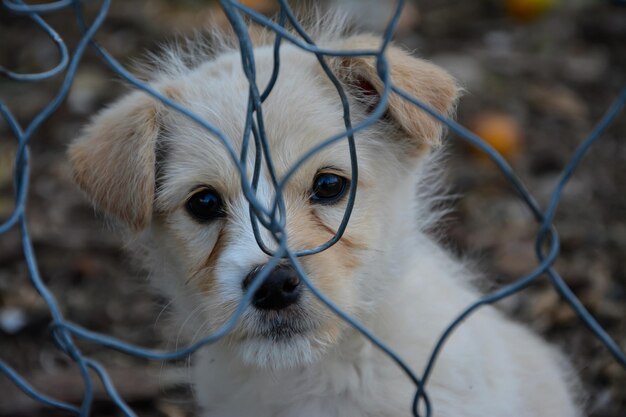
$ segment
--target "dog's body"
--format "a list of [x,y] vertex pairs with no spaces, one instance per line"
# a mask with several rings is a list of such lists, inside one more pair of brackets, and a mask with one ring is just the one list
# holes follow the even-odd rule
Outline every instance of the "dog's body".
[[[193,369],[194,380],[197,385],[197,399],[209,412],[207,416],[231,417],[244,416],[308,417],[325,416],[409,416],[415,388],[405,374],[386,356],[354,331],[346,331],[341,342],[313,364],[289,369],[260,369],[242,364],[240,357],[227,346],[215,346],[199,353]],[[559,355],[526,329],[509,321],[493,308],[486,308],[457,329],[438,360],[427,390],[435,416],[449,417],[484,416],[548,417],[557,416],[578,416],[565,382]],[[427,357],[444,328],[467,306],[479,296],[461,282],[469,277],[466,270],[427,238],[413,236],[405,242],[411,248],[403,253],[409,260],[405,272],[394,281],[395,290],[386,292],[368,314],[358,318],[375,334],[387,343],[415,370],[423,370]]]
[[[222,145],[198,125],[142,93],[132,93],[99,115],[70,150],[76,180],[101,208],[126,223],[137,235],[133,245],[142,253],[154,285],[174,300],[183,327],[195,340],[217,329],[231,317],[252,279],[270,258],[257,245],[250,222],[249,207],[241,191],[238,174]],[[471,286],[472,274],[427,236],[422,227],[432,215],[418,188],[429,188],[429,150],[440,142],[443,130],[431,118],[396,96],[391,96],[387,118],[356,135],[359,172],[357,199],[346,233],[334,246],[318,254],[298,258],[314,285],[396,351],[417,374],[421,373],[436,340],[457,314],[480,296]],[[285,264],[272,271],[231,334],[195,354],[193,372],[196,396],[207,417],[408,416],[416,388],[399,367],[318,301],[293,274],[293,267]],[[570,388],[573,379],[565,370],[559,355],[525,328],[512,322],[491,307],[485,307],[459,327],[446,345],[428,382],[427,391],[436,416],[574,417],[580,415]],[[279,179],[305,151],[345,128],[337,93],[313,56],[290,45],[282,45],[279,79],[263,106],[266,134]],[[351,165],[345,140],[318,153],[298,170],[285,187],[286,227],[290,248],[311,249],[332,238],[345,211]],[[248,99],[248,87],[237,50],[226,50],[190,69],[175,57],[152,83],[156,89],[201,116],[225,133],[239,153]],[[393,46],[387,51],[393,83],[446,114],[453,110],[458,88],[444,71]],[[354,124],[366,118],[381,89],[372,58],[327,58],[328,65],[349,91]],[[379,41],[370,36],[334,36],[318,39],[325,46],[337,49],[376,49]],[[262,44],[254,49],[258,86],[266,86],[273,69],[273,47]],[[273,190],[265,168],[256,195],[266,207],[272,206]],[[275,248],[269,233],[262,232],[265,244]],[[248,172],[251,176],[254,151],[250,146]]]

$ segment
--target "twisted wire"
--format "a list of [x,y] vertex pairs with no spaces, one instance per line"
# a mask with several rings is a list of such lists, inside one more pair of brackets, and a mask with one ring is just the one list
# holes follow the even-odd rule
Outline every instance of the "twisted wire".
[[[84,386],[84,394],[80,405],[64,403],[39,392],[0,357],[0,372],[27,395],[44,405],[83,417],[90,416],[93,399],[93,381],[88,369],[93,370],[102,383],[110,399],[125,416],[136,415],[116,390],[103,365],[83,354],[76,344],[78,339],[142,358],[163,361],[184,358],[206,345],[216,342],[234,329],[256,290],[260,287],[270,271],[283,259],[289,259],[307,287],[322,303],[359,332],[398,365],[416,387],[412,404],[407,404],[407,412],[417,417],[430,417],[436,405],[431,403],[427,394],[427,384],[441,352],[458,327],[477,310],[522,291],[546,274],[554,288],[578,316],[582,322],[609,351],[618,363],[626,368],[626,354],[582,304],[553,267],[559,253],[559,236],[552,223],[565,187],[586,153],[618,116],[626,104],[626,86],[591,132],[581,143],[562,172],[544,211],[504,158],[479,137],[394,84],[389,75],[389,64],[385,57],[405,0],[399,0],[384,33],[379,49],[342,51],[318,47],[297,19],[286,0],[280,0],[278,17],[275,21],[233,0],[219,1],[239,41],[243,71],[249,83],[249,97],[241,151],[237,152],[225,134],[202,118],[133,76],[93,38],[106,19],[111,0],[102,0],[95,18],[89,24],[85,21],[80,0],[61,0],[30,5],[20,0],[2,0],[3,7],[11,13],[25,15],[46,33],[59,52],[59,61],[53,68],[37,73],[19,73],[0,66],[0,75],[15,81],[38,82],[65,73],[63,82],[54,98],[23,128],[5,103],[0,100],[0,112],[17,141],[18,147],[14,163],[14,209],[0,225],[0,235],[16,227],[21,232],[23,251],[31,282],[50,310],[53,342],[79,367]],[[183,115],[206,130],[221,142],[239,173],[242,191],[248,202],[254,235],[260,248],[272,257],[251,284],[237,308],[225,324],[208,336],[186,347],[173,351],[147,349],[85,328],[64,318],[56,299],[41,279],[25,213],[30,175],[29,142],[41,126],[55,111],[66,97],[84,52],[89,46],[113,72],[132,86],[159,100],[170,109]],[[354,134],[377,122],[384,115],[391,94],[395,94],[419,108],[445,126],[458,137],[481,150],[493,161],[530,211],[539,225],[535,248],[538,265],[527,274],[512,283],[482,297],[463,310],[442,332],[422,370],[413,369],[395,352],[367,328],[343,311],[315,286],[303,269],[299,258],[326,250],[340,240],[349,222],[357,191],[358,166]],[[285,41],[315,55],[322,69],[334,86],[342,106],[345,130],[328,138],[308,151],[294,163],[282,178],[277,177],[265,132],[262,105],[271,92],[280,74],[279,50]],[[285,203],[282,196],[285,185],[300,167],[323,148],[344,140],[348,143],[352,177],[346,210],[336,234],[317,248],[295,251],[287,246]],[[353,126],[350,115],[350,106],[342,84],[326,64],[325,57],[357,57],[374,57],[377,73],[383,85],[379,101],[367,118]],[[244,16],[275,32],[273,71],[267,86],[261,90],[257,84],[254,55]],[[41,15],[71,8],[83,34],[71,56],[64,41]],[[255,197],[263,163],[268,168],[275,195],[270,207],[266,207]],[[252,177],[248,173],[246,163],[250,148],[254,146],[255,156]],[[273,251],[262,238],[262,227],[273,241]],[[295,32],[285,29],[288,23]]]

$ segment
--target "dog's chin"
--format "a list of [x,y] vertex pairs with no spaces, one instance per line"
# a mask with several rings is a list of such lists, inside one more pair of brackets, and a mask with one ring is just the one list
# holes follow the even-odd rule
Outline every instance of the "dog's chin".
[[325,345],[315,342],[315,339],[304,334],[297,334],[286,337],[270,338],[262,336],[256,336],[240,342],[239,348],[242,359],[245,364],[265,369],[285,369],[294,368],[311,364],[318,360],[326,349]]
[[303,314],[292,314],[286,315],[278,314],[272,315],[264,314],[253,319],[254,325],[249,326],[246,336],[237,341],[240,354],[243,362],[247,365],[267,369],[288,369],[312,364],[320,358],[332,343],[329,337],[325,337],[325,333],[310,318]]

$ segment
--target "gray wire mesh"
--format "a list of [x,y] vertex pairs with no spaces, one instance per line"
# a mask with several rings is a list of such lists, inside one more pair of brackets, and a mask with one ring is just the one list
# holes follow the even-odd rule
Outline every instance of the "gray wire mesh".
[[[285,0],[279,0],[280,10],[277,19],[272,20],[235,1],[221,0],[221,5],[239,40],[243,70],[249,82],[248,110],[243,138],[243,154],[237,153],[226,135],[197,115],[140,81],[120,65],[93,37],[105,21],[111,0],[103,0],[95,18],[90,23],[84,20],[80,0],[60,0],[38,4],[27,4],[20,0],[3,0],[3,7],[11,13],[25,15],[44,30],[59,51],[61,59],[54,68],[40,73],[22,74],[0,67],[0,74],[14,81],[33,82],[44,80],[64,72],[65,78],[55,98],[25,126],[20,125],[4,102],[0,102],[0,111],[18,143],[14,173],[15,209],[0,226],[0,235],[16,227],[22,236],[24,258],[28,267],[32,284],[48,306],[51,316],[52,337],[58,348],[72,360],[81,372],[85,394],[80,405],[68,404],[47,396],[34,388],[1,358],[0,371],[26,394],[45,405],[80,416],[89,416],[93,400],[93,382],[89,370],[93,370],[101,380],[110,398],[124,415],[135,416],[134,412],[118,394],[104,367],[81,352],[75,341],[84,340],[139,357],[162,361],[184,358],[205,345],[213,343],[231,331],[270,270],[282,259],[288,259],[294,266],[308,289],[336,314],[356,329],[393,360],[407,375],[415,386],[414,404],[407,404],[407,414],[430,416],[436,405],[430,403],[427,393],[428,381],[439,355],[452,333],[470,315],[483,306],[494,303],[520,291],[547,275],[554,288],[576,313],[582,322],[604,345],[621,365],[626,367],[626,356],[622,350],[578,300],[564,281],[552,267],[559,254],[559,237],[552,223],[563,189],[586,152],[618,115],[626,102],[625,87],[591,133],[580,145],[563,171],[546,208],[542,209],[504,159],[479,137],[401,89],[391,81],[385,53],[396,27],[404,1],[398,1],[394,14],[384,33],[381,47],[376,50],[338,51],[319,48],[308,35]],[[219,139],[240,171],[242,191],[249,202],[253,229],[260,248],[272,256],[271,260],[249,287],[243,300],[229,321],[217,331],[188,347],[172,352],[156,351],[135,346],[109,336],[91,331],[65,319],[56,299],[41,279],[30,235],[25,211],[29,181],[29,142],[45,120],[51,116],[66,97],[86,48],[92,48],[111,69],[131,85],[160,100],[163,104],[187,117]],[[379,338],[339,308],[314,286],[300,265],[299,257],[323,251],[339,241],[348,224],[354,203],[358,173],[354,133],[375,123],[384,114],[390,94],[396,94],[433,117],[462,139],[479,148],[492,159],[529,209],[540,226],[536,241],[536,254],[539,264],[532,272],[510,284],[484,296],[467,307],[442,333],[422,371],[412,369]],[[343,107],[345,130],[307,152],[280,180],[273,172],[273,163],[264,131],[262,105],[280,73],[279,48],[286,41],[316,56],[322,68],[335,87]],[[285,207],[282,197],[283,186],[306,160],[322,149],[338,141],[348,141],[352,166],[352,180],[346,212],[335,236],[319,247],[303,251],[295,251],[288,247],[285,230]],[[352,125],[348,100],[341,84],[326,64],[325,56],[374,56],[378,75],[385,86],[380,100],[369,116],[357,125]],[[263,92],[256,84],[253,48],[243,16],[272,30],[276,34],[274,69],[270,83]],[[72,8],[77,22],[84,34],[71,55],[65,43],[43,17],[48,13]],[[276,192],[272,208],[266,208],[255,198],[260,166],[264,163],[272,172],[272,184]],[[244,166],[247,150],[253,146],[257,156],[251,179]],[[261,238],[263,229],[275,240],[277,249],[270,251]],[[285,29],[287,22],[295,29],[295,34]]]

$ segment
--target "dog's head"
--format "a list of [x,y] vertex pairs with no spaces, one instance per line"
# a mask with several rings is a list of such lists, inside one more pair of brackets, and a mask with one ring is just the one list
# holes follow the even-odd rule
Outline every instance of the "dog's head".
[[[251,224],[249,205],[242,192],[239,173],[224,146],[214,136],[184,116],[142,92],[133,92],[100,113],[72,145],[69,152],[76,181],[100,209],[116,218],[140,236],[158,285],[175,298],[180,308],[196,318],[198,337],[224,324],[233,313],[253,280],[271,258],[259,248]],[[392,93],[385,118],[355,136],[359,167],[356,202],[346,233],[335,245],[320,253],[298,258],[312,283],[345,311],[363,319],[385,290],[393,289],[394,276],[399,274],[413,230],[415,182],[413,174],[427,151],[441,141],[442,127],[419,109]],[[268,274],[234,331],[226,338],[246,362],[262,366],[284,367],[312,361],[341,338],[347,325],[329,310],[302,283],[291,264],[283,261]],[[264,128],[278,181],[307,150],[345,129],[342,106],[337,92],[313,55],[286,44],[281,49],[280,71],[276,84],[263,105]],[[299,168],[283,188],[288,245],[295,250],[312,249],[331,239],[342,221],[352,181],[348,143],[344,140],[319,151]],[[151,83],[160,92],[200,116],[225,134],[237,153],[241,153],[249,90],[238,51],[229,51],[196,67]],[[387,51],[391,79],[396,85],[444,114],[449,113],[457,96],[457,85],[445,71],[392,45]],[[373,57],[327,58],[328,65],[343,84],[351,102],[352,124],[356,124],[369,114],[383,91]],[[257,79],[261,90],[268,84],[273,68],[272,46],[255,47]],[[380,41],[370,36],[352,36],[328,44],[335,49],[377,49]],[[264,163],[255,195],[267,209],[272,207],[274,191],[268,166]],[[255,154],[253,144],[248,150],[247,175],[252,176]],[[277,245],[261,226],[263,242],[273,250]]]

